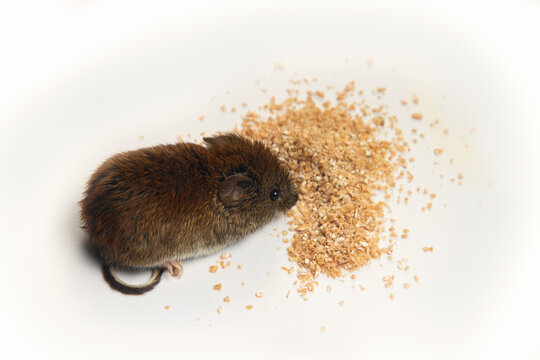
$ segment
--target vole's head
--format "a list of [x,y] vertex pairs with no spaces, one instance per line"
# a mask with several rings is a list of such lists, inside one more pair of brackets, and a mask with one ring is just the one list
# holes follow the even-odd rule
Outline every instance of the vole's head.
[[259,226],[267,222],[277,214],[285,212],[293,207],[298,199],[298,192],[292,176],[285,165],[278,159],[276,155],[260,142],[248,139],[236,134],[228,134],[204,139],[210,152],[217,158],[222,160],[222,172],[219,180],[218,198],[224,206],[232,212],[241,213],[248,216]]

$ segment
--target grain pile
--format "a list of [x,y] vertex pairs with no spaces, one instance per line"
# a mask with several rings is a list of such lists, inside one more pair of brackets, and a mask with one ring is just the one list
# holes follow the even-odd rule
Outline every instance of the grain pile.
[[264,117],[254,112],[248,113],[243,119],[241,133],[252,138],[259,139],[276,152],[296,176],[300,196],[297,206],[287,215],[292,219],[288,222],[293,235],[288,250],[290,260],[295,261],[300,268],[297,273],[300,295],[313,290],[318,275],[322,273],[334,278],[343,276],[345,272],[353,271],[367,264],[370,260],[392,252],[392,234],[387,238],[391,240],[383,245],[385,209],[388,205],[383,200],[399,179],[412,181],[412,175],[407,170],[407,161],[405,157],[408,147],[401,130],[396,126],[397,118],[386,114],[383,106],[371,107],[355,89],[355,85],[352,81],[337,96],[334,102],[326,100],[323,91],[309,92],[304,98],[300,98],[298,91],[289,91],[289,98],[278,104],[273,97],[264,108],[270,114]]

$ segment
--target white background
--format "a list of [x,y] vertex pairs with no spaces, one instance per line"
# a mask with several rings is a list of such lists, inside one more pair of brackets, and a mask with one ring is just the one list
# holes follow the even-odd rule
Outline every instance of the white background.
[[[3,3],[0,7],[0,223],[2,286],[0,297],[0,358],[9,359],[37,357],[56,359],[133,358],[283,358],[540,359],[539,211],[540,59],[540,3],[536,1],[331,1],[245,1],[151,2],[82,0]],[[411,228],[410,239],[399,242],[395,257],[409,257],[410,272],[397,271],[395,263],[382,259],[357,272],[357,281],[320,279],[319,289],[305,302],[294,294],[293,279],[279,268],[290,265],[279,239],[268,234],[286,228],[282,218],[231,248],[233,268],[213,274],[207,272],[217,255],[186,263],[181,281],[166,276],[154,291],[140,297],[127,297],[113,291],[103,282],[98,263],[84,250],[77,205],[88,177],[101,161],[118,151],[177,141],[175,136],[232,129],[243,112],[223,114],[218,108],[247,102],[253,110],[273,95],[284,96],[288,78],[317,76],[320,88],[355,80],[359,89],[389,88],[383,100],[406,128],[410,111],[422,112],[426,120],[419,127],[427,137],[415,150],[415,181],[439,194],[433,210],[427,214],[420,212],[421,201],[392,211],[399,228]],[[445,148],[442,164],[433,176],[433,147]],[[400,106],[398,101],[418,93],[421,103],[413,109]],[[396,273],[396,284],[389,290],[382,287],[381,276]],[[400,286],[417,273],[421,280],[406,291]],[[466,176],[461,187],[447,181],[460,171]],[[426,122],[441,118],[441,128],[430,130]],[[423,254],[421,246],[435,246],[434,254]],[[217,281],[224,284],[221,293],[210,290]],[[274,72],[275,61],[283,64],[286,70]],[[451,129],[448,137],[441,136],[442,126]],[[254,298],[255,291],[264,291],[263,299]],[[230,294],[230,305],[220,300]],[[220,316],[215,309],[225,306]]]

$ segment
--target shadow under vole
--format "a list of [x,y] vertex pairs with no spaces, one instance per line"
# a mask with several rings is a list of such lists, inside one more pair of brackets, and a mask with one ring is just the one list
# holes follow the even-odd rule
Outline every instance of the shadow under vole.
[[[105,161],[90,178],[81,205],[81,217],[90,240],[99,251],[105,278],[113,288],[127,294],[141,294],[153,288],[159,281],[165,267],[172,275],[180,277],[182,270],[181,260],[214,253],[233,243],[267,223],[277,214],[286,212],[296,204],[298,195],[293,179],[285,165],[263,144],[234,134],[204,138],[205,146],[189,143],[162,145],[117,154]],[[114,272],[115,266],[154,269],[152,277],[147,283],[140,285],[130,285],[121,281]]]

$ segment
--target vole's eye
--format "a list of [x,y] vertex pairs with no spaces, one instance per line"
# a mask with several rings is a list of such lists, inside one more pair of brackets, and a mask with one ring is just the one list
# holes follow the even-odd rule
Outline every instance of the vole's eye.
[[270,197],[271,201],[276,201],[278,198],[280,194],[278,189],[273,189],[270,193]]

